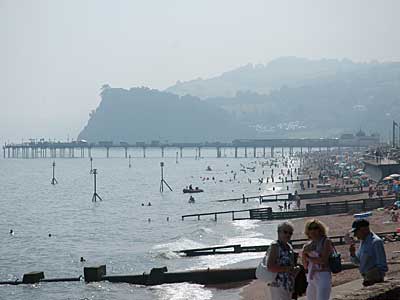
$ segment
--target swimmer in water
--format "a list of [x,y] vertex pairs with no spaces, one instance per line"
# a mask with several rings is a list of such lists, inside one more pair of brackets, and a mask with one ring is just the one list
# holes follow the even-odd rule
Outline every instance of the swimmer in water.
[[14,235],[14,233],[13,229],[10,229],[9,233],[10,235]]
[[82,257],[80,257],[80,262],[87,262],[85,261],[87,260]]

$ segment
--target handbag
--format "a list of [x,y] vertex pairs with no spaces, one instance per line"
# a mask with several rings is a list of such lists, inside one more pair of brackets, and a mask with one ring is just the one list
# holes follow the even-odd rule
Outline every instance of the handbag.
[[306,272],[303,266],[301,265],[296,265],[300,267],[300,271],[299,272],[295,278],[294,289],[294,291],[292,295],[292,299],[297,299],[297,298],[306,294],[306,292],[308,284],[306,274]]
[[270,283],[275,280],[277,274],[268,270],[267,266],[268,256],[268,252],[263,258],[257,267],[255,272],[256,278],[267,283]]
[[329,267],[333,274],[334,273],[338,273],[342,271],[343,270],[342,266],[341,255],[339,252],[337,252],[335,247],[333,245],[333,253],[330,254],[328,259],[329,265]]

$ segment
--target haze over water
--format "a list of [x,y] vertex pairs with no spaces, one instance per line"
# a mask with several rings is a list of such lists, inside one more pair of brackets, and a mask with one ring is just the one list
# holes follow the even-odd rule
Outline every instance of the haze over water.
[[[248,196],[273,193],[271,184],[258,184],[256,179],[270,175],[270,167],[264,167],[266,175],[262,176],[261,158],[215,158],[215,150],[202,150],[203,158],[196,160],[193,153],[185,152],[186,157],[175,163],[175,150],[166,151],[166,158],[161,160],[159,151],[148,151],[148,159],[136,158],[141,154],[133,152],[132,168],[128,169],[128,160],[123,158],[123,152],[110,152],[114,158],[105,159],[105,151],[93,152],[94,167],[98,169],[98,192],[104,201],[92,204],[93,184],[89,159],[56,159],[56,177],[59,183],[55,186],[50,185],[52,159],[0,159],[1,208],[0,231],[2,238],[0,253],[1,261],[0,280],[14,280],[31,271],[44,271],[46,278],[77,277],[83,274],[83,266],[107,264],[107,274],[141,274],[155,267],[167,266],[170,272],[180,270],[224,267],[253,258],[261,257],[263,253],[238,254],[189,258],[179,256],[172,251],[183,249],[225,244],[257,245],[266,244],[275,236],[275,223],[245,220],[232,222],[230,215],[219,217],[217,223],[210,217],[181,221],[182,214],[253,208],[260,207],[257,198],[244,204],[240,201],[219,203],[213,200],[240,197],[244,193]],[[73,282],[69,283],[43,283],[36,286],[0,286],[0,299],[110,299],[198,299],[222,299],[229,296],[230,291],[203,288],[199,285],[185,284],[165,285],[145,288],[127,284],[112,284],[105,282],[89,284]],[[188,195],[182,193],[182,188],[190,184],[201,187],[206,192],[194,195],[196,204],[188,204]],[[160,160],[165,162],[165,178],[174,191],[159,192],[160,176]],[[251,167],[256,165],[256,172],[242,173],[240,164]],[[286,192],[286,184],[277,183],[275,192]],[[236,182],[228,180],[233,178],[232,170],[237,173]],[[86,264],[79,261],[81,256],[87,259]],[[276,179],[281,168],[275,168]],[[141,205],[149,202],[153,203],[151,207]],[[8,233],[11,228],[16,233],[12,236]],[[206,172],[207,165],[212,167],[212,171]],[[272,206],[276,208],[277,203],[266,203]],[[201,176],[211,179],[202,181]],[[227,157],[234,154],[227,152]]]

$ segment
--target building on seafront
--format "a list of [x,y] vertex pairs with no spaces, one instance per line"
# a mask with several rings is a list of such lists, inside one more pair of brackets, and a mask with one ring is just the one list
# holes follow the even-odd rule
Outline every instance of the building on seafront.
[[378,134],[366,135],[366,133],[360,129],[355,135],[350,133],[346,133],[341,135],[339,139],[339,144],[342,145],[360,147],[366,147],[374,145],[379,145],[380,141],[380,137]]

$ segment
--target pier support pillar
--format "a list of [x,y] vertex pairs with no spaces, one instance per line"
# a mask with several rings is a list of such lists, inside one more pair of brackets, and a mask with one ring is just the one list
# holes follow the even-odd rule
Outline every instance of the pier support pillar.
[[217,158],[221,158],[221,149],[218,147],[216,148],[217,152]]
[[244,148],[245,152],[245,158],[247,158],[247,147]]
[[201,158],[201,147],[198,147],[198,158]]
[[125,152],[125,158],[128,158],[128,154],[127,151],[128,153],[128,148],[126,147],[124,148]]
[[161,157],[164,158],[164,147],[161,147]]
[[256,147],[254,147],[253,150],[253,156],[255,159],[257,155],[256,154]]
[[146,158],[146,147],[143,147],[143,158]]
[[263,158],[267,157],[266,156],[266,150],[264,146],[263,148]]
[[85,152],[84,154],[84,149],[85,148],[81,147],[81,158],[84,158]]
[[91,157],[92,157],[91,150],[92,150],[91,147],[88,147],[88,156]]
[[109,147],[107,147],[106,150],[106,157],[109,158]]
[[236,157],[234,158],[238,158],[238,149],[239,148],[235,147],[234,152],[235,152],[234,156]]
[[183,147],[180,147],[180,158],[183,158]]
[[282,157],[284,157],[284,148],[282,147],[281,149]]
[[271,153],[271,158],[275,157],[274,156],[274,147],[271,147],[270,151]]

